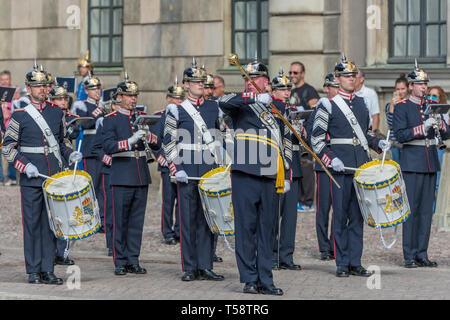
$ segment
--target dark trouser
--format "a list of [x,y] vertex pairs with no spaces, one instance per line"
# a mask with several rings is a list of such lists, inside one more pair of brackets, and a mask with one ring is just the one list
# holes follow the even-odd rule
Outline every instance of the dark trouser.
[[112,249],[113,247],[113,217],[112,198],[110,180],[110,175],[107,173],[102,173],[101,178],[100,191],[97,197],[99,205],[100,212],[103,212],[103,219],[102,224],[105,228],[106,246],[107,248]]
[[346,266],[357,267],[361,266],[361,258],[363,250],[363,228],[364,222],[360,210],[355,190],[353,184],[353,175],[336,174],[334,177],[341,187],[340,190],[333,182],[331,196],[333,213],[332,224],[334,236],[333,238],[336,263],[337,266]]
[[436,173],[423,173],[403,172],[404,182],[405,180],[407,194],[411,212],[410,216],[403,224],[403,254],[405,260],[422,259],[428,259],[427,253],[430,235],[433,211],[432,213],[433,202],[435,198]]
[[45,205],[43,191],[41,187],[31,187],[21,186],[21,192],[22,212],[24,236],[24,253],[25,257],[26,273],[47,272],[54,272],[55,244],[56,238],[50,228],[47,211]]
[[302,156],[301,165],[302,172],[302,176],[300,179],[298,197],[298,202],[303,205],[310,206],[314,203],[314,192],[315,186],[313,164],[313,160],[312,156],[308,154],[308,155]]
[[[103,163],[99,160],[96,158],[83,158],[83,162],[84,170],[90,174],[92,181],[97,200],[101,192],[100,186],[101,184],[101,180]],[[102,211],[100,207],[100,211],[99,213],[101,220],[102,225],[103,227],[104,214],[103,209]]]
[[331,227],[331,233],[328,237],[329,221],[331,205],[331,200],[332,182],[325,172],[316,171],[317,182],[316,201],[316,232],[318,241],[319,251],[322,252],[334,252],[333,246],[330,239],[333,239],[333,230]]
[[212,262],[213,235],[208,226],[203,210],[198,189],[198,182],[190,182],[186,183],[178,183],[178,198],[180,230],[180,241],[182,265],[183,271],[192,271],[206,269],[212,269]]
[[127,265],[135,265],[139,264],[139,259],[147,199],[148,191],[148,186],[111,186],[113,210],[113,240],[114,262],[116,267],[121,267]]
[[[179,222],[178,212],[177,208],[174,209],[177,197],[177,185],[170,181],[170,172],[161,172],[162,186],[162,204],[161,231],[164,238],[174,237],[178,238],[180,237]],[[174,215],[175,217],[175,225],[174,222]]]
[[259,285],[268,286],[273,285],[272,263],[274,236],[274,228],[276,227],[278,198],[275,187],[275,181],[264,177],[255,176],[236,171],[232,171],[232,199],[235,222],[235,252],[240,278],[240,282],[245,283],[250,282],[254,282]]
[[[281,201],[280,206],[281,210],[280,214],[281,216],[279,242],[279,263],[293,263],[293,255],[295,248],[295,239],[297,223],[297,198],[300,178],[294,178],[291,184],[291,188],[288,193],[279,195],[279,201]],[[278,263],[278,225],[275,226],[275,234],[273,254],[273,261]],[[277,214],[278,212],[278,206],[277,208]]]
[[65,250],[66,249],[69,242],[70,241],[63,240],[56,238],[56,256],[62,258],[64,258],[64,254]]

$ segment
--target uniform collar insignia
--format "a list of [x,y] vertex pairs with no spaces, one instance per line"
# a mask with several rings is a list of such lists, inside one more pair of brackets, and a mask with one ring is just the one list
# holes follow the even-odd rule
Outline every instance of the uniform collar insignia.
[[338,90],[338,93],[343,99],[352,101],[355,96],[354,92],[350,93],[344,92],[346,91]]
[[412,95],[409,98],[410,101],[418,105],[421,105],[422,103],[422,98],[416,97]]
[[130,110],[125,109],[121,107],[120,107],[118,111],[120,113],[127,116],[130,116],[134,113]]
[[88,97],[86,101],[92,104],[93,104],[97,105],[98,103],[99,102],[95,100]]
[[31,103],[37,110],[42,111],[45,105],[45,101],[44,103],[41,103],[34,101],[31,97],[30,100]]
[[204,103],[204,99],[205,98],[201,97],[198,99],[194,97],[193,97],[189,94],[188,93],[187,98],[194,106],[199,106],[203,104]]

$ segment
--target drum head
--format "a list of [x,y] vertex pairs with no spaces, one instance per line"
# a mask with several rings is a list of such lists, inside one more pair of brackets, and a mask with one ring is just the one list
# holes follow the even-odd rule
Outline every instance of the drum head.
[[374,160],[363,165],[358,168],[363,170],[356,172],[354,178],[356,183],[366,189],[370,189],[382,187],[397,180],[399,176],[400,168],[398,164],[394,161],[390,160],[385,161],[382,168],[382,160]]
[[51,176],[54,180],[49,179],[45,182],[43,187],[49,197],[53,198],[57,200],[68,199],[72,199],[85,194],[89,190],[90,186],[91,178],[87,172],[83,171],[77,171],[75,175],[75,180],[73,177],[73,171],[64,171]]
[[215,196],[219,191],[221,196],[227,193],[231,193],[231,182],[230,169],[226,170],[226,167],[220,167],[209,171],[203,175],[199,183],[199,187],[200,191],[205,193],[209,196]]

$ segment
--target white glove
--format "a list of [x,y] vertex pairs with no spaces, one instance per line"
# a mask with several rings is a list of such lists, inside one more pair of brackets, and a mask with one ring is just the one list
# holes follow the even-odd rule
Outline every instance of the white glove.
[[187,174],[184,170],[180,170],[182,171],[178,171],[175,175],[175,178],[177,182],[184,183],[188,183],[188,178]]
[[82,153],[77,151],[74,151],[70,154],[69,159],[69,165],[73,164],[73,163],[82,161],[82,157],[83,159]]
[[37,167],[30,163],[26,165],[24,172],[27,176],[27,177],[31,179],[31,178],[35,178],[39,177],[39,172],[37,168]]
[[380,140],[378,145],[380,149],[384,152],[388,151],[391,147],[391,143],[389,141],[385,140]]
[[333,159],[331,163],[331,167],[332,167],[334,171],[339,172],[341,172],[345,171],[344,167],[344,163],[338,158],[337,157]]
[[290,182],[289,180],[285,180],[285,184],[283,193],[287,193],[289,192],[291,188],[290,187]]
[[257,95],[255,100],[267,106],[268,105],[273,101],[273,100],[270,94],[266,93],[262,93],[264,94],[259,94]]
[[128,143],[130,147],[136,144],[141,138],[145,136],[146,132],[143,130],[139,130],[133,134],[133,136],[128,139]]
[[424,124],[424,128],[425,136],[427,132],[432,126],[437,124],[437,123],[436,119],[432,118],[430,118],[426,120]]

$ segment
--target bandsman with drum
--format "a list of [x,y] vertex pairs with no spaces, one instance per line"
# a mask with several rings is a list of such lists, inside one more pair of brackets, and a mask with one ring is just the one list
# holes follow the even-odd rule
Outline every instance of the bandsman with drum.
[[181,261],[184,274],[181,279],[182,281],[205,280],[222,281],[224,277],[213,272],[213,235],[206,221],[198,189],[199,181],[190,178],[199,178],[209,171],[221,164],[221,144],[217,139],[216,134],[217,120],[220,114],[217,103],[204,99],[204,82],[206,78],[206,71],[201,67],[197,67],[197,62],[193,59],[192,66],[185,69],[183,75],[183,83],[187,91],[187,98],[179,105],[172,104],[167,107],[165,127],[164,148],[170,172],[177,182],[180,230]]
[[51,176],[67,168],[72,163],[82,160],[82,154],[67,147],[64,143],[64,113],[60,108],[47,102],[46,97],[47,75],[45,71],[36,68],[26,75],[26,84],[31,103],[24,108],[16,109],[11,118],[9,126],[6,132],[2,152],[8,162],[13,163],[15,167],[21,174],[20,179],[24,233],[24,242],[25,264],[29,283],[63,284],[63,280],[55,276],[54,272],[55,250],[55,236],[50,229],[48,216],[44,200],[44,195],[42,187],[44,180],[41,175]]
[[[335,78],[339,85],[338,95],[329,100],[331,104],[322,104],[318,107],[314,120],[311,141],[313,150],[325,165],[333,168],[335,180],[340,184],[340,188],[333,184],[331,191],[332,196],[334,247],[337,268],[336,277],[347,277],[351,274],[366,277],[372,274],[361,265],[361,258],[363,250],[363,221],[353,183],[353,171],[346,170],[345,167],[356,168],[369,161],[369,148],[379,152],[389,149],[390,143],[384,140],[380,140],[368,134],[369,122],[369,114],[363,98],[355,96],[355,78],[358,70],[354,64],[343,56],[341,60],[335,67]],[[329,144],[326,138],[328,134],[330,138]]]

